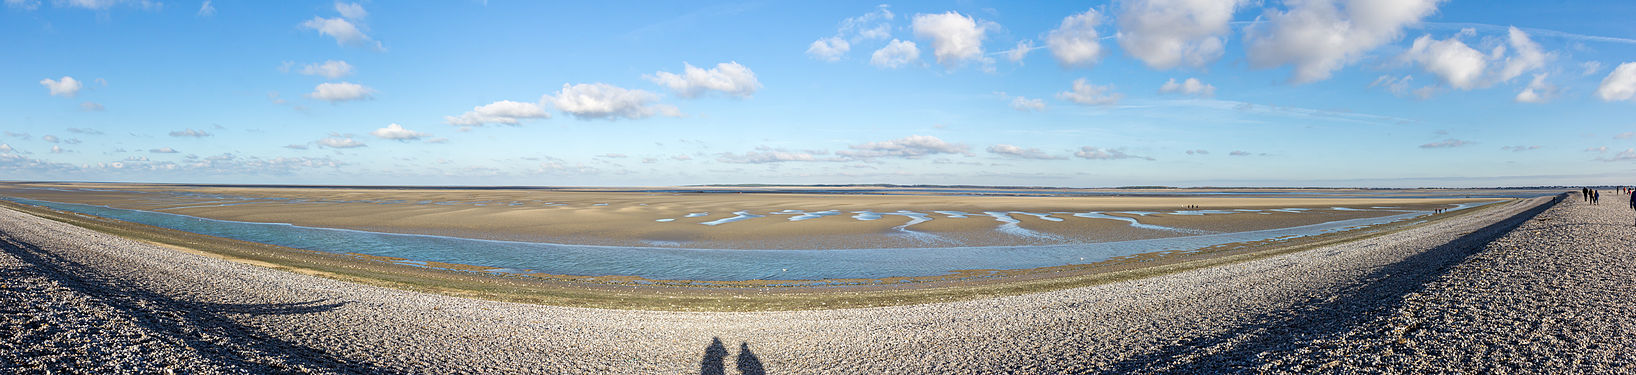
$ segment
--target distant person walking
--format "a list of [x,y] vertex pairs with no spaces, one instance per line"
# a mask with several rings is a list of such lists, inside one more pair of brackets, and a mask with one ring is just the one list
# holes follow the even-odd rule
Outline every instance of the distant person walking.
[[[1629,206],[1634,210],[1636,210],[1636,189],[1631,189],[1634,191],[1626,197],[1629,198]],[[1633,225],[1636,225],[1634,222]]]

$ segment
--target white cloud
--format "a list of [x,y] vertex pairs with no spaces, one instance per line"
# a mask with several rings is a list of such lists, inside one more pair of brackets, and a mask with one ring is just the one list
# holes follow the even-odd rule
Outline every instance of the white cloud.
[[81,82],[69,76],[63,76],[60,80],[46,79],[42,79],[39,83],[49,89],[49,95],[53,96],[74,97],[81,90],[83,86]]
[[877,10],[860,16],[847,18],[840,22],[835,36],[819,39],[810,44],[806,52],[812,58],[831,62],[838,61],[850,50],[853,43],[869,40],[884,40],[890,37],[891,31],[890,21],[896,16],[889,10],[889,6],[883,4],[878,6]]
[[1013,49],[1005,52],[1008,60],[1012,62],[1019,63],[1025,58],[1027,54],[1034,50],[1040,49],[1040,47],[1035,47],[1032,40],[1023,40],[1018,42],[1017,46]]
[[1418,146],[1425,149],[1444,148],[1452,148],[1464,146],[1472,144],[1474,142],[1456,139],[1447,139],[1447,140],[1429,143]]
[[356,46],[370,47],[383,52],[385,47],[378,41],[374,40],[363,32],[352,22],[344,18],[327,18],[317,16],[301,24],[301,27],[317,31],[321,35],[326,35],[335,39],[340,46]]
[[890,21],[895,18],[895,14],[890,11],[889,6],[883,4],[877,7],[876,11],[856,17],[847,18],[841,22],[838,28],[838,36],[850,36],[851,41],[872,40],[884,40],[890,37],[891,28]]
[[1626,150],[1622,151],[1611,157],[1599,157],[1598,160],[1606,161],[1611,162],[1617,161],[1636,160],[1636,149],[1627,148]]
[[26,10],[33,10],[37,9],[40,3],[38,0],[4,0],[5,4],[9,7]]
[[806,52],[812,58],[831,62],[838,61],[850,50],[850,43],[839,37],[830,37],[816,40],[810,44]]
[[59,138],[53,135],[45,135],[41,137],[41,140],[47,142],[52,143],[56,143],[61,142]]
[[1083,146],[1080,150],[1073,153],[1075,157],[1092,160],[1110,160],[1131,159],[1154,160],[1153,158],[1128,154],[1122,150],[1095,147],[1091,146]]
[[684,72],[680,74],[661,71],[645,78],[657,84],[668,87],[679,96],[686,98],[695,98],[714,90],[732,96],[743,98],[750,96],[762,86],[752,70],[736,62],[720,63],[713,69],[703,69],[684,63]]
[[289,149],[302,150],[306,150],[310,147],[306,144],[290,144],[292,145],[281,146],[281,147]]
[[170,147],[162,147],[160,148],[150,149],[149,152],[152,153],[157,153],[166,154],[177,153],[179,152]]
[[344,61],[333,60],[329,60],[322,63],[314,63],[305,65],[300,72],[302,75],[311,75],[322,76],[331,79],[340,78],[349,75],[353,72],[353,66]]
[[169,135],[173,137],[192,137],[197,138],[208,137],[213,135],[205,131],[188,128],[187,129],[169,132]]
[[385,127],[374,130],[370,134],[383,139],[402,141],[407,141],[418,140],[424,137],[430,136],[430,134],[406,129],[400,125],[393,123]]
[[576,118],[584,120],[599,119],[640,119],[658,115],[680,117],[680,112],[675,107],[658,103],[659,95],[643,90],[627,89],[603,83],[571,85],[565,83],[557,95],[545,95],[541,101],[550,103],[560,110]]
[[1343,7],[1338,0],[1289,1],[1290,7],[1287,11],[1270,11],[1258,22],[1245,30],[1247,53],[1253,67],[1268,68],[1289,64],[1294,66],[1292,81],[1296,83],[1308,83],[1327,79],[1335,72],[1377,47],[1400,37],[1405,26],[1416,24],[1423,18],[1435,12],[1439,0],[1347,1]]
[[212,0],[205,0],[202,4],[199,10],[197,11],[197,15],[201,17],[208,17],[216,15],[216,9],[212,5]]
[[1186,150],[1185,153],[1189,155],[1207,155],[1210,153],[1208,150],[1202,149],[1196,149],[1192,150]]
[[1626,62],[1613,69],[1607,77],[1605,77],[1596,91],[1596,95],[1603,101],[1620,101],[1636,99],[1636,62]]
[[1229,153],[1230,156],[1250,156],[1251,154],[1252,153],[1244,151],[1238,150],[1234,150]]
[[522,119],[545,118],[550,117],[543,107],[534,103],[527,103],[501,100],[487,105],[474,107],[474,109],[459,116],[445,116],[445,122],[450,125],[463,126],[481,126],[485,124],[495,124],[518,125]]
[[324,83],[317,85],[312,93],[307,94],[307,97],[336,103],[346,101],[370,99],[374,90],[362,85],[346,82],[338,83]]
[[1044,100],[1037,98],[1031,99],[1021,96],[1013,97],[1010,104],[1013,109],[1020,111],[1028,112],[1032,111],[1035,112],[1044,111],[1046,107]]
[[1636,132],[1625,132],[1623,133],[1616,134],[1612,137],[1615,139],[1628,139],[1636,136]]
[[1179,83],[1173,78],[1169,79],[1166,83],[1161,86],[1160,93],[1172,93],[1206,97],[1213,96],[1215,91],[1215,86],[1203,83],[1197,79],[1191,77]]
[[1543,52],[1541,47],[1536,43],[1524,32],[1515,27],[1509,27],[1508,32],[1508,44],[1517,55],[1506,58],[1500,71],[1499,81],[1508,81],[1528,71],[1543,69],[1551,55]]
[[984,59],[981,41],[986,38],[987,24],[980,24],[970,17],[951,11],[940,14],[918,14],[913,17],[912,27],[917,38],[930,40],[934,55],[938,63],[948,68],[956,67],[967,61],[980,61]]
[[334,5],[337,12],[347,19],[358,20],[365,18],[368,14],[366,10],[358,3],[350,3],[336,2]]
[[1516,95],[1515,101],[1525,103],[1544,103],[1555,97],[1560,90],[1557,86],[1549,84],[1544,81],[1547,76],[1544,72],[1539,74],[1535,74],[1533,79],[1527,87]]
[[340,149],[349,148],[366,147],[367,145],[361,142],[357,141],[350,137],[332,136],[318,140],[317,143],[322,146],[330,148],[335,148]]
[[917,159],[926,155],[953,154],[972,155],[967,145],[946,142],[934,136],[915,135],[904,138],[849,146],[850,150],[836,151],[837,155],[860,159],[883,158],[898,158]]
[[742,154],[724,153],[718,154],[717,161],[725,163],[748,164],[761,164],[791,162],[837,161],[841,159],[829,157],[819,157],[820,153],[807,151],[794,151],[780,150],[764,147],[760,147],[755,151],[746,152]]
[[1101,23],[1101,15],[1093,9],[1080,14],[1073,15],[1065,18],[1057,29],[1052,30],[1047,36],[1046,44],[1062,67],[1089,67],[1099,60],[1102,54],[1099,35],[1095,28]]
[[1084,105],[1110,105],[1115,104],[1122,98],[1122,94],[1113,91],[1114,87],[1110,85],[1097,86],[1089,83],[1083,78],[1079,78],[1074,81],[1072,90],[1057,93],[1057,98]]
[[1541,146],[1533,145],[1525,146],[1520,145],[1516,146],[1502,146],[1501,149],[1502,150],[1517,152],[1536,150],[1541,148]]
[[51,153],[63,153],[65,150],[60,147],[61,146],[53,145],[50,150]]
[[14,151],[14,148],[13,148],[7,144],[0,143],[0,153],[9,153]]
[[1412,87],[1412,83],[1413,79],[1412,75],[1406,75],[1402,77],[1397,77],[1384,75],[1377,78],[1369,87],[1381,87],[1385,88],[1395,96],[1404,97],[1416,97],[1420,99],[1426,99],[1436,92],[1435,87],[1427,85],[1417,89]]
[[1051,155],[1036,148],[1024,148],[1007,144],[997,144],[986,148],[987,152],[1007,157],[1027,159],[1050,160],[1060,160],[1065,159],[1068,157],[1057,155]]
[[1241,0],[1133,0],[1122,3],[1123,10],[1118,19],[1120,29],[1117,37],[1120,45],[1128,53],[1155,69],[1168,69],[1181,65],[1201,67],[1220,57],[1224,50],[1224,36],[1231,31],[1229,25],[1234,12],[1245,1]]
[[1456,89],[1467,90],[1475,88],[1483,84],[1481,79],[1487,67],[1487,56],[1453,37],[1443,40],[1436,40],[1427,35],[1416,39],[1409,51],[1405,52],[1404,58],[1422,65],[1426,71],[1431,72]]
[[80,104],[81,110],[91,112],[97,111],[101,111],[105,110],[105,106],[99,103],[89,101],[85,101]]
[[104,134],[103,132],[95,129],[89,128],[67,128],[67,131],[78,134],[96,135],[100,135]]
[[871,57],[870,64],[878,67],[891,69],[903,66],[919,59],[919,50],[916,44],[911,41],[905,41],[894,39],[884,47],[874,52]]
[[1583,75],[1588,76],[1593,75],[1600,71],[1602,64],[1597,61],[1587,61],[1581,64],[1581,68],[1583,69]]

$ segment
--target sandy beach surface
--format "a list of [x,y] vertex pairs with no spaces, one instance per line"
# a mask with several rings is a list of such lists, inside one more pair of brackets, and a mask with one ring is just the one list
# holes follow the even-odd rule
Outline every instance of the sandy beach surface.
[[[30,199],[172,213],[214,219],[373,231],[566,244],[748,249],[824,249],[1032,245],[1116,241],[1184,236],[1206,232],[1238,232],[1398,214],[1405,210],[1429,211],[1487,199],[1467,199],[1457,190],[1413,190],[1379,191],[1338,189],[1064,190],[990,188],[976,192],[956,189],[782,187],[778,188],[544,188],[538,189],[273,187],[63,183],[0,183],[0,195]],[[1131,226],[1127,219],[1172,229]],[[1091,218],[1075,214],[1100,213],[1109,217]],[[1497,191],[1470,191],[1474,194],[1491,194]],[[1016,222],[1008,229],[1002,219]]]
[[291,273],[175,251],[0,209],[0,368],[16,372],[377,373],[917,373],[1278,372],[1632,372],[1631,352],[1636,352],[1636,319],[1629,291],[1636,290],[1636,233],[1628,209],[1616,204],[1589,205],[1570,199],[1554,206],[1543,197],[1349,243],[1241,263],[1105,285],[971,301],[876,308],[748,313],[695,313],[584,309],[483,301],[373,287]]

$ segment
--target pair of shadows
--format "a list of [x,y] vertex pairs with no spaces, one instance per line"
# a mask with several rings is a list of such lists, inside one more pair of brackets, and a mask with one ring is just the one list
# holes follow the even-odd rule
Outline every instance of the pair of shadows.
[[[713,338],[711,344],[706,348],[705,355],[701,363],[700,375],[726,375],[725,364],[725,358],[729,353],[719,338]],[[740,350],[736,360],[736,367],[740,374],[747,375],[765,375],[766,371],[758,358],[748,347],[747,343],[741,342]]]

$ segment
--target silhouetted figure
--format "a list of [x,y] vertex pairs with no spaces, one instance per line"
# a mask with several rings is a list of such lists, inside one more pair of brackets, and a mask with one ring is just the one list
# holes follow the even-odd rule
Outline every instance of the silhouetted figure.
[[741,342],[740,352],[737,357],[737,368],[742,375],[765,375],[765,369],[760,361],[751,351],[746,343]]
[[713,338],[712,343],[707,347],[704,358],[701,362],[701,366],[700,375],[725,375],[724,359],[728,353],[721,341],[717,338]]
[[[1629,206],[1634,210],[1636,210],[1636,191],[1634,191],[1628,196],[1629,200]],[[1633,225],[1636,225],[1636,223],[1633,223]]]

